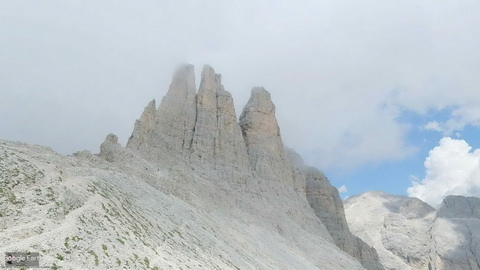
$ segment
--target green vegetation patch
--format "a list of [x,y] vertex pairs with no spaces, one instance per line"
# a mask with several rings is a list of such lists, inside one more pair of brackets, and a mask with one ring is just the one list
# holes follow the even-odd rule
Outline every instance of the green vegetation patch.
[[92,255],[93,257],[94,255],[94,261],[96,266],[97,266],[99,265],[99,261],[98,256],[93,250],[89,250],[88,253]]

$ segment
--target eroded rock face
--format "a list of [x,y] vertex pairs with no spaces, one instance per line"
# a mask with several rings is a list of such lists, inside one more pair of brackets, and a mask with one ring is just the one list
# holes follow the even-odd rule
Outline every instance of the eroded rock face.
[[302,194],[306,194],[306,185],[307,187],[305,172],[304,173],[305,167],[305,165],[303,160],[299,154],[294,151],[294,150],[287,147],[285,147],[285,151],[290,164],[291,164],[294,190]]
[[436,214],[436,218],[432,226],[432,241],[431,245],[435,250],[435,254],[432,258],[432,269],[447,269],[462,270],[471,269],[480,270],[480,198],[475,197],[453,196],[447,196],[442,202]]
[[377,249],[381,261],[386,269],[416,269],[445,270],[456,269],[460,270],[473,269],[480,270],[480,234],[478,228],[480,228],[480,219],[478,215],[478,209],[480,209],[480,198],[456,196],[447,196],[437,211],[432,207],[416,198],[390,195],[380,192],[369,192],[346,200],[345,205],[348,222],[354,233]]
[[162,142],[162,148],[170,152],[186,154],[190,148],[193,136],[196,116],[196,94],[194,68],[192,65],[186,65],[177,70],[173,78],[166,96],[162,100],[156,113],[155,118],[154,132],[157,140]]
[[99,156],[103,158],[108,161],[114,161],[114,160],[116,153],[122,149],[121,145],[118,142],[118,138],[119,137],[114,134],[109,134],[101,145],[100,147],[100,151]]
[[218,147],[217,139],[219,133],[217,121],[217,93],[221,87],[221,76],[215,73],[211,67],[205,66],[202,72],[202,76],[199,91],[197,97],[197,103],[196,120],[193,138],[192,149],[192,160],[198,160],[202,163],[213,161],[215,158],[215,151]]
[[132,135],[127,144],[127,148],[138,150],[150,160],[163,160],[167,155],[177,157],[194,166],[202,166],[206,164],[214,166],[230,166],[247,169],[249,165],[245,143],[236,118],[233,100],[230,93],[226,91],[221,83],[221,75],[216,73],[212,67],[204,66],[198,95],[195,88],[194,70],[192,65],[185,65],[177,70],[167,93],[157,110],[155,106],[155,101],[151,101],[136,124]]
[[251,96],[240,117],[240,124],[247,147],[250,163],[254,171],[259,177],[280,183],[292,185],[292,172],[291,167],[284,150],[284,146],[280,134],[280,130],[275,117],[275,107],[268,92],[263,88],[258,87],[252,89]]
[[183,157],[188,155],[192,141],[196,115],[196,96],[194,70],[193,65],[184,65],[177,70],[174,75],[167,94],[162,100],[157,110],[154,99],[148,104],[139,120],[136,121],[133,133],[127,144],[127,148],[137,150],[142,153],[150,160],[159,160],[164,155]]
[[[182,171],[179,183],[193,181],[197,177],[205,178],[221,191],[196,189],[195,195],[185,197],[210,196],[221,205],[233,207],[237,205],[253,209],[265,203],[261,209],[255,210],[256,214],[276,217],[269,222],[283,235],[288,236],[291,228],[285,227],[285,219],[293,220],[302,227],[325,238],[359,260],[368,269],[383,269],[376,259],[375,251],[350,233],[346,224],[342,204],[337,191],[320,172],[311,168],[306,168],[300,156],[284,146],[275,114],[275,108],[270,95],[264,88],[256,87],[252,89],[251,96],[237,122],[233,100],[230,93],[226,91],[221,81],[221,75],[208,65],[203,68],[198,94],[196,91],[193,66],[187,65],[179,69],[174,76],[168,92],[157,110],[154,101],[150,102],[137,123],[126,147],[151,161],[161,164],[169,163],[173,156],[183,163],[169,169]],[[172,188],[177,196],[183,197],[190,189],[184,185]],[[250,198],[248,202],[238,198],[243,192]],[[188,165],[195,176],[183,171]],[[233,189],[234,193],[228,195],[221,193]],[[254,198],[262,198],[259,202]]]
[[[85,151],[69,156],[64,156],[44,147],[0,140],[0,249],[1,254],[18,250],[40,252],[41,265],[55,268],[74,269],[296,269],[355,270],[363,269],[359,263],[332,244],[314,230],[302,228],[294,219],[279,219],[286,230],[281,234],[266,221],[275,220],[283,207],[282,201],[276,200],[279,205],[263,203],[264,199],[253,198],[237,193],[232,195],[234,201],[253,201],[253,211],[231,207],[223,211],[222,205],[212,204],[210,195],[199,197],[196,205],[163,190],[175,172],[181,174],[178,179],[187,178],[182,184],[188,183],[193,194],[204,193],[221,193],[222,191],[209,184],[209,179],[185,177],[190,168],[174,172],[163,169],[157,164],[149,162],[128,149],[115,150],[114,161],[108,161]],[[260,214],[267,204],[272,205],[272,217]],[[109,135],[104,146],[116,146],[116,138]]]
[[[0,210],[0,238],[0,253],[16,250],[42,250],[42,261],[46,264],[71,269],[287,269],[357,270],[364,269],[357,259],[341,251],[339,247],[362,260],[363,265],[372,270],[367,259],[368,251],[361,242],[350,240],[337,191],[323,178],[318,178],[319,173],[306,170],[301,157],[283,145],[270,94],[262,88],[255,87],[238,123],[232,97],[223,87],[220,76],[209,66],[204,67],[198,93],[196,92],[193,66],[185,65],[177,70],[167,93],[157,109],[155,100],[151,101],[135,124],[134,130],[125,148],[120,145],[116,135],[110,133],[102,144],[98,156],[85,151],[66,157],[43,148],[19,144],[0,140]],[[311,208],[305,192],[314,189],[323,197]],[[315,179],[312,186],[307,186],[307,179]]]
[[[134,130],[132,134],[127,143],[127,147],[138,150],[142,147],[142,151],[144,151],[150,147],[149,144],[154,142],[153,135],[155,123],[156,107],[155,100],[151,100],[145,108],[140,118],[135,123]],[[156,147],[153,144],[152,147]]]
[[225,165],[244,169],[248,169],[248,160],[245,143],[241,133],[240,127],[237,121],[232,97],[230,93],[226,91],[221,83],[221,75],[215,73],[214,69],[209,66],[205,66],[202,73],[202,77],[197,99],[197,113],[193,139],[191,157],[191,161],[201,164],[209,163],[213,163],[220,166]]
[[380,263],[376,250],[357,237],[352,234],[349,229],[346,221],[343,203],[336,188],[331,185],[323,173],[312,167],[305,167],[306,183],[306,195],[309,202],[315,213],[322,221],[332,236],[334,241],[341,249],[359,260],[366,269],[384,269]]
[[443,201],[439,208],[437,212],[437,217],[452,218],[475,218],[480,219],[480,204],[479,199],[475,197],[453,196],[447,196]]

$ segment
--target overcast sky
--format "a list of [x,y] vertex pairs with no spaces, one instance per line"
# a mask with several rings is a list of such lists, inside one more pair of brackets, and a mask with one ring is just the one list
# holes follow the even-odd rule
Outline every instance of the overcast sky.
[[[332,181],[346,196],[370,189],[379,189],[398,194],[406,194],[412,180],[418,182],[407,193],[426,199],[431,197],[420,192],[412,193],[421,185],[442,184],[447,180],[428,176],[433,167],[424,162],[430,155],[429,151],[437,146],[444,150],[452,148],[466,150],[453,143],[440,142],[441,137],[448,137],[476,148],[480,146],[480,2],[476,0],[436,1],[431,0],[311,1],[83,1],[48,0],[38,1],[6,1],[0,1],[0,138],[50,146],[64,155],[85,149],[95,152],[108,133],[116,133],[124,145],[131,133],[134,123],[150,99],[160,100],[167,90],[173,72],[180,63],[194,63],[198,74],[204,64],[210,64],[222,75],[225,88],[233,94],[238,114],[246,102],[252,86],[263,86],[272,94],[285,143],[300,152],[307,162],[325,171]],[[453,173],[448,185],[463,186],[468,182],[472,189],[446,188],[440,195],[455,193],[480,196],[480,177],[468,181]],[[438,203],[438,198],[429,203]]]

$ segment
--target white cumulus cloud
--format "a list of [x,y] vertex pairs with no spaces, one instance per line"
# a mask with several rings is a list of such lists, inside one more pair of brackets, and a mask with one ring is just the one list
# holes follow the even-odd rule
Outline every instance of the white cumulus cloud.
[[342,185],[342,186],[338,188],[338,190],[340,194],[348,192],[348,190],[346,186],[344,185]]
[[406,190],[409,196],[417,197],[433,206],[437,206],[446,195],[480,196],[480,149],[477,149],[472,152],[472,148],[466,141],[453,139],[449,137],[445,137],[440,140],[439,145],[430,151],[428,156],[425,161],[426,177],[420,181],[413,181],[411,187]]

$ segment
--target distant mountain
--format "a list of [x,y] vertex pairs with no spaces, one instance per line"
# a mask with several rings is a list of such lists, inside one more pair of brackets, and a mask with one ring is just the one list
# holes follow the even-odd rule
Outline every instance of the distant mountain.
[[361,195],[349,198],[345,202],[345,210],[349,226],[353,233],[375,248],[378,252],[381,262],[386,269],[471,270],[480,270],[480,198],[473,197],[453,196],[447,196],[437,210],[416,198],[390,195],[380,192],[368,192]]
[[45,147],[28,145],[16,142],[0,141],[0,252],[40,252],[42,266],[66,269],[323,269],[328,270],[383,269],[375,249],[350,233],[338,192],[317,169],[305,166],[301,158],[292,150],[284,147],[275,115],[275,107],[268,92],[262,88],[253,88],[251,97],[237,121],[232,98],[221,83],[221,76],[208,66],[204,67],[198,92],[195,88],[194,66],[185,65],[175,73],[168,92],[157,109],[155,100],[151,101],[135,124],[133,132],[125,148],[119,144],[117,136],[109,134],[100,148],[100,153],[78,152],[71,156],[63,156]]

